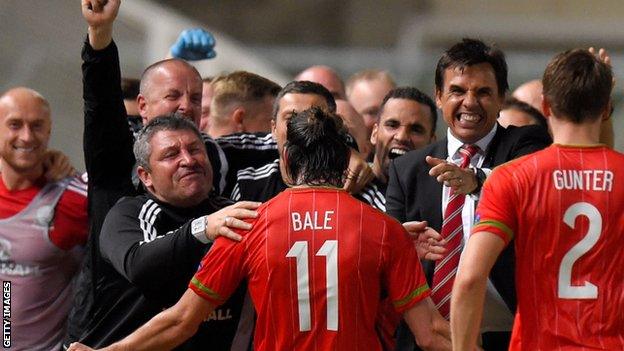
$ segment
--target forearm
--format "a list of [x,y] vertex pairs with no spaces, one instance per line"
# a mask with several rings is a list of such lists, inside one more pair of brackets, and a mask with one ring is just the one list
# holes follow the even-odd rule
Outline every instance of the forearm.
[[427,298],[416,305],[404,313],[405,320],[415,337],[415,340],[419,347],[427,351],[452,351],[451,343],[449,323],[439,314],[430,298]]
[[131,172],[135,161],[132,150],[132,136],[128,128],[121,90],[121,82],[117,49],[114,43],[110,42],[105,48],[99,51],[90,46],[89,42],[85,42],[82,53],[83,63],[82,67],[83,79],[84,121],[84,143],[85,163],[89,177],[90,186],[118,187],[122,185],[131,185]]
[[89,26],[88,30],[89,40],[90,45],[96,50],[100,50],[105,48],[111,43],[112,39],[113,27],[112,23],[107,25],[95,26]]
[[464,279],[460,276],[458,276],[453,289],[451,308],[451,331],[453,346],[453,350],[473,350],[477,342],[482,315],[487,279],[483,280]]
[[[160,313],[130,335],[117,343],[103,349],[107,351],[117,351],[166,350],[170,350],[181,344],[195,334],[204,316],[204,307],[197,309],[186,305],[181,301],[177,305]],[[182,299],[187,299],[189,294],[195,293],[188,291]]]
[[145,237],[138,218],[135,200],[123,201],[115,206],[109,213],[104,223],[99,240],[100,251],[103,259],[111,264],[115,270],[136,286],[146,297],[154,299],[167,306],[175,303],[185,290],[189,281],[196,269],[207,247],[190,234],[189,222],[171,233],[152,231],[152,237]]

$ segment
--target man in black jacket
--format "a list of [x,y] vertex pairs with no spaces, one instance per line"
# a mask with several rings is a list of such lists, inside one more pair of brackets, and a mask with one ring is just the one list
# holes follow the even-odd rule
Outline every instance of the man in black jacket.
[[[223,208],[231,202],[221,197],[210,195],[212,173],[200,133],[190,121],[175,115],[152,119],[138,135],[134,147],[134,153],[137,160],[139,177],[147,193],[133,197],[123,197],[110,211],[106,217],[99,238],[99,253],[102,259],[99,288],[101,292],[96,300],[96,308],[81,339],[84,343],[99,347],[107,345],[127,335],[162,310],[174,304],[181,295],[216,235],[224,235],[234,239],[241,238],[227,227],[248,229],[250,225],[238,219],[253,218],[258,203],[242,202]],[[243,286],[233,303],[227,303],[204,322],[194,337],[181,348],[192,350],[206,343],[219,350],[229,349],[238,325],[238,318],[243,307],[240,302],[245,291]]]
[[[443,315],[448,316],[449,299],[456,266],[450,266],[458,260],[461,253],[464,235],[468,235],[474,218],[474,209],[482,183],[495,166],[545,147],[551,142],[546,130],[538,126],[505,129],[496,124],[496,120],[508,86],[507,79],[507,66],[502,52],[477,40],[465,39],[446,51],[438,63],[436,70],[436,101],[449,127],[446,138],[420,150],[413,151],[393,161],[390,167],[386,202],[387,212],[402,222],[409,221],[427,221],[428,225],[442,234],[448,242],[445,257],[435,262],[426,260],[422,263],[432,287],[432,298]],[[489,350],[507,349],[516,301],[513,277],[514,267],[513,249],[508,249],[500,256],[490,276],[484,319],[481,329],[484,349]],[[400,329],[398,347],[402,350],[414,350],[413,341],[408,340]]]
[[[83,49],[83,77],[85,117],[84,142],[85,163],[89,177],[89,212],[90,230],[87,254],[76,282],[77,290],[74,305],[69,317],[68,330],[65,345],[74,340],[90,340],[105,343],[113,337],[102,325],[94,323],[95,317],[106,313],[110,307],[110,297],[116,295],[108,290],[120,288],[107,278],[115,271],[103,259],[100,253],[99,235],[106,215],[111,208],[121,197],[134,195],[138,192],[131,181],[135,159],[132,151],[133,137],[128,127],[121,93],[119,59],[116,47],[112,39],[112,27],[120,5],[119,0],[106,1],[84,0],[82,4],[83,15],[89,25],[88,38]],[[142,116],[146,121],[162,114],[177,112],[194,121],[199,120],[201,101],[202,83],[198,72],[189,64],[181,60],[166,60],[148,68],[142,79],[140,107]],[[218,176],[224,172],[218,162],[224,158],[216,152],[218,148],[213,140],[204,138],[212,165],[214,183],[219,185]]]

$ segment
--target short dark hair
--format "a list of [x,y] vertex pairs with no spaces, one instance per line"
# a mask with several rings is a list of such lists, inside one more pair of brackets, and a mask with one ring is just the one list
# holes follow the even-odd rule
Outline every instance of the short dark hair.
[[329,109],[329,112],[334,113],[336,112],[336,103],[332,94],[322,85],[311,81],[292,81],[282,88],[281,90],[277,95],[274,103],[273,112],[273,118],[276,119],[279,108],[279,104],[282,97],[288,94],[312,94],[321,96],[325,99]]
[[601,113],[605,111],[610,103],[610,97],[613,85],[613,76],[611,68],[586,49],[574,49],[556,55],[546,67],[543,77],[543,94],[555,116],[567,119],[575,123],[581,123],[587,120],[594,120],[600,117]]
[[341,118],[334,113],[328,112],[318,107],[313,107],[297,113],[287,123],[287,139],[284,147],[285,151],[288,175],[295,184],[342,186],[349,161],[350,150],[345,141],[345,130]]
[[509,97],[505,99],[501,109],[502,110],[510,109],[519,111],[524,113],[531,117],[537,124],[542,126],[548,128],[546,119],[542,113],[538,110],[529,104],[523,101],[517,99],[513,97]]
[[476,39],[464,38],[462,41],[454,45],[444,53],[438,62],[435,74],[435,84],[437,90],[442,91],[444,84],[444,74],[447,69],[452,68],[463,68],[483,63],[487,63],[492,66],[496,79],[499,96],[503,96],[508,90],[509,86],[507,78],[508,69],[503,52],[495,47],[490,47],[481,41]]
[[201,135],[194,123],[190,121],[182,115],[178,113],[172,113],[153,118],[138,132],[134,144],[133,149],[137,165],[149,171],[150,170],[149,159],[152,151],[151,149],[150,142],[156,133],[161,131],[168,130],[166,131],[187,130],[193,132],[201,142],[203,140]]
[[135,100],[139,93],[140,82],[139,79],[125,77],[121,79],[121,85],[122,95],[124,100]]
[[393,99],[404,99],[411,100],[418,103],[428,106],[431,112],[431,116],[432,128],[431,132],[435,133],[436,128],[437,124],[437,109],[435,104],[431,97],[430,97],[418,89],[413,87],[399,87],[390,91],[384,98],[381,105],[378,118],[380,118],[384,108],[388,100]]

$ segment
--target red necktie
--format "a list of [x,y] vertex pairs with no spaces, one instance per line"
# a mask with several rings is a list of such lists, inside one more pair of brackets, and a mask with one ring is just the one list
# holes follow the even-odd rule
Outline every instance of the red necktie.
[[[463,232],[462,211],[466,195],[456,194],[451,190],[447,206],[445,210],[441,234],[447,241],[447,253],[441,260],[437,261],[434,270],[432,289],[431,297],[441,315],[449,320],[450,312],[450,304],[451,292],[459,261],[463,246]],[[461,157],[461,162],[460,167],[465,168],[470,164],[470,160],[478,151],[478,146],[464,144],[459,150]]]

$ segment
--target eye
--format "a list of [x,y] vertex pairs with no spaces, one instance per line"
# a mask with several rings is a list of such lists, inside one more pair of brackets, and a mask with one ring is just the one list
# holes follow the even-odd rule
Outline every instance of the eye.
[[21,123],[17,121],[10,121],[8,124],[8,128],[12,130],[17,130],[21,127]]
[[170,100],[177,100],[179,98],[180,94],[177,92],[169,92],[165,97],[165,99]]
[[420,125],[412,125],[410,128],[410,132],[413,134],[417,134],[421,135],[425,133],[425,129]]
[[168,159],[175,158],[178,154],[179,152],[176,150],[169,150],[171,151],[166,151],[163,155],[163,159]]
[[483,88],[478,91],[479,96],[486,97],[488,97],[492,95],[492,90],[488,88]]
[[388,129],[394,130],[395,129],[399,128],[400,124],[398,121],[392,120],[386,120],[388,121],[384,122],[384,126]]

